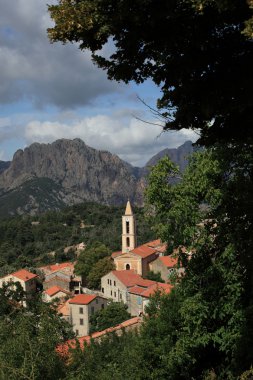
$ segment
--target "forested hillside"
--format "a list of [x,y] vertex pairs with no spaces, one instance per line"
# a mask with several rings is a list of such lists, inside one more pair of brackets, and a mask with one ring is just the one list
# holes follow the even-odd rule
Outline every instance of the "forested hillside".
[[[0,221],[0,262],[1,264],[0,275],[22,267],[33,267],[52,262],[58,262],[75,259],[74,253],[70,250],[68,254],[64,253],[64,248],[78,243],[83,242],[87,245],[100,241],[112,251],[121,249],[121,240],[122,226],[121,217],[124,212],[124,207],[112,207],[89,202],[81,204],[66,208],[61,211],[53,211],[47,212],[37,217],[24,216],[22,217],[15,217]],[[154,234],[147,222],[144,215],[144,210],[140,208],[134,208],[137,220],[137,226],[138,244],[141,244],[154,238]],[[55,250],[55,255],[47,254]]]

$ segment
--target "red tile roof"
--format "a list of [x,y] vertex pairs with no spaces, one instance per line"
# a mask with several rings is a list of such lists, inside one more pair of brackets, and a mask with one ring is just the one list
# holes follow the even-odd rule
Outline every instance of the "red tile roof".
[[38,275],[32,273],[24,269],[22,269],[18,271],[11,274],[13,277],[17,277],[19,279],[24,281],[25,282],[38,277]]
[[92,301],[97,297],[97,295],[85,294],[80,294],[78,295],[77,295],[68,302],[71,304],[77,304],[86,305],[90,303]]
[[140,256],[143,258],[145,258],[156,253],[156,250],[147,246],[148,245],[142,245],[137,247],[132,250],[131,251],[131,252]]
[[43,267],[38,268],[42,270],[47,270],[51,272],[53,272],[61,270],[66,268],[70,268],[74,270],[74,264],[71,262],[67,262],[63,263],[59,263],[52,265],[45,266]]
[[134,294],[138,295],[142,295],[142,293],[146,290],[148,289],[146,287],[134,286],[130,288],[129,288],[128,292]]
[[143,290],[142,296],[148,298],[156,292],[159,291],[163,292],[167,294],[169,294],[170,293],[173,286],[169,284],[160,283],[156,283],[156,284],[150,287],[148,287],[144,292]]
[[96,332],[90,335],[77,338],[78,339],[71,339],[64,343],[59,345],[56,349],[56,350],[60,355],[64,357],[68,357],[69,352],[69,348],[75,348],[78,340],[80,347],[83,350],[85,343],[89,344],[91,339],[96,339],[102,336],[112,332],[120,330],[123,328],[130,327],[130,326],[134,327],[135,325],[138,326],[142,321],[143,320],[139,317],[135,317],[125,321],[118,325],[104,330],[99,332]]
[[159,259],[166,267],[171,268],[178,264],[178,259],[171,256],[160,256]]
[[166,293],[170,293],[171,290],[173,286],[169,284],[166,284],[158,282],[152,281],[152,283],[151,284],[146,286],[147,287],[138,286],[134,286],[132,287],[128,290],[129,292],[130,293],[142,296],[148,298],[152,295],[158,290],[163,291]]
[[116,277],[117,277],[120,282],[121,282],[127,287],[133,286],[138,284],[140,285],[144,282],[149,281],[151,280],[145,280],[133,270],[123,270],[119,271],[115,270],[111,273]]
[[58,293],[59,292],[63,292],[67,294],[68,292],[62,288],[57,286],[54,286],[50,288],[46,290],[45,289],[45,293],[50,296],[52,296]]
[[146,243],[144,244],[150,247],[154,247],[153,248],[160,246],[162,244],[161,239],[157,239]]

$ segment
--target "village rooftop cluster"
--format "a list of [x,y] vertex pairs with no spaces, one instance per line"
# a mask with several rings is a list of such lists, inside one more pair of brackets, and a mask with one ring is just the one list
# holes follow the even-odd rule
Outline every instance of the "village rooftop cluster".
[[[166,293],[170,293],[172,286],[169,281],[171,273],[183,274],[184,268],[178,266],[176,257],[166,255],[166,244],[159,239],[137,246],[136,223],[130,202],[128,200],[125,213],[122,217],[122,251],[112,253],[111,258],[114,262],[116,270],[111,271],[101,278],[101,290],[90,289],[86,287],[82,277],[75,274],[75,265],[71,261],[37,268],[37,274],[31,273],[23,268],[0,279],[0,288],[5,284],[18,282],[26,293],[27,297],[31,298],[38,290],[37,286],[39,278],[43,285],[42,298],[44,302],[58,301],[57,309],[60,316],[65,319],[72,325],[74,333],[82,344],[90,339],[90,317],[96,312],[107,307],[112,302],[121,302],[127,305],[128,311],[133,318],[118,326],[114,326],[110,329],[92,335],[93,338],[97,338],[109,331],[119,330],[124,327],[135,328],[139,325],[150,297],[158,291]],[[149,271],[160,274],[165,283],[144,279]]]

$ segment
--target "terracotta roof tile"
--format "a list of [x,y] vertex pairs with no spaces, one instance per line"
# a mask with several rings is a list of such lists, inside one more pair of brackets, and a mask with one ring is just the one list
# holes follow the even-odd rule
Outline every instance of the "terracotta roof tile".
[[143,258],[145,258],[156,253],[156,250],[147,246],[148,245],[142,245],[135,248],[136,249],[131,250],[131,252],[140,256]]
[[18,271],[11,274],[14,277],[16,277],[21,280],[25,282],[38,277],[38,275],[32,273],[24,269],[22,269]]
[[160,256],[159,259],[166,267],[171,268],[178,264],[178,259],[171,256]]
[[148,287],[144,292],[143,290],[142,296],[148,298],[156,292],[159,291],[166,292],[164,293],[168,294],[170,293],[173,286],[169,284],[160,283],[156,283],[156,284],[150,287]]
[[150,280],[144,279],[133,270],[115,270],[111,272],[114,276],[118,278],[118,280],[122,282],[126,287],[131,287],[136,285],[144,287],[147,287],[155,283],[154,281]]
[[149,285],[145,286],[134,286],[128,289],[129,293],[130,293],[142,296],[148,298],[152,295],[158,290],[164,291],[166,293],[170,293],[171,290],[173,286],[169,284],[159,283],[161,282],[150,281]]
[[47,275],[59,271],[66,272],[72,275],[74,271],[74,263],[70,262],[67,262],[63,263],[56,264],[40,267],[38,269]]
[[63,292],[67,294],[70,292],[68,292],[62,288],[57,286],[54,286],[44,291],[47,295],[52,296],[58,293],[59,292]]
[[79,294],[77,295],[68,302],[71,304],[77,304],[86,305],[90,303],[92,301],[97,297],[97,295],[85,294]]
[[118,325],[104,330],[99,332],[94,333],[89,336],[86,336],[80,337],[76,339],[71,339],[64,343],[59,345],[56,349],[56,350],[60,355],[64,357],[68,357],[70,348],[75,348],[76,346],[77,341],[79,342],[81,350],[82,349],[84,348],[85,341],[88,345],[89,344],[91,339],[96,339],[102,336],[115,331],[131,326],[137,325],[143,321],[140,317],[135,317],[125,321]]
[[151,241],[144,244],[145,245],[150,246],[148,247],[152,247],[154,248],[160,246],[162,244],[161,239],[157,239],[152,241]]
[[116,277],[117,277],[119,281],[120,281],[127,287],[136,285],[136,284],[142,280],[143,280],[140,275],[136,274],[134,270],[123,270],[119,271],[115,270],[111,273]]

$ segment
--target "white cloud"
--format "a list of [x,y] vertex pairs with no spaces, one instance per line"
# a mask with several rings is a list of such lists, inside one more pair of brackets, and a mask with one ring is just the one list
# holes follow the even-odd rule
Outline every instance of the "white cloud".
[[35,120],[28,123],[25,129],[25,137],[28,144],[33,142],[50,143],[60,138],[68,138],[66,139],[80,138],[88,145],[97,149],[103,150],[107,150],[118,155],[123,159],[137,166],[143,166],[153,155],[166,148],[173,148],[182,144],[187,140],[192,139],[192,141],[196,141],[196,136],[193,132],[189,133],[188,131],[161,133],[161,127],[146,124],[132,117],[127,119],[123,118],[121,119],[106,115],[98,115],[91,117],[84,117],[81,119],[67,122],[57,121],[47,121],[43,122]]

